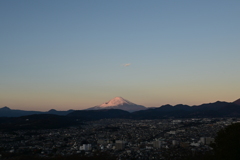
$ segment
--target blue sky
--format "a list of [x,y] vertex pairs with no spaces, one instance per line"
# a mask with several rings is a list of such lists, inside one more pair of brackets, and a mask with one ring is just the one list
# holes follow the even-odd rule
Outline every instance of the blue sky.
[[[236,0],[227,1],[219,0],[185,0],[179,1],[175,0],[165,1],[153,0],[149,1],[143,0],[103,0],[99,1],[93,0],[50,0],[35,1],[29,0],[11,0],[0,2],[0,73],[1,77],[0,84],[0,107],[7,106],[14,109],[39,110],[47,110],[54,108],[58,110],[77,109],[83,109],[100,104],[117,96],[121,96],[135,103],[149,107],[170,104],[174,105],[181,103],[191,105],[212,102],[219,100],[226,101],[233,101],[239,98],[240,85],[239,64],[240,54],[240,20],[240,1]],[[132,64],[124,67],[128,63]]]

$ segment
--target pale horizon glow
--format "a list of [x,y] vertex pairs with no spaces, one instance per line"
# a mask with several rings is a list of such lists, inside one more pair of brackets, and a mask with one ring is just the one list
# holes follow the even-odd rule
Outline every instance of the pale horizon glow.
[[207,0],[197,1],[147,1],[131,0],[113,1],[105,0],[99,1],[79,0],[38,1],[24,0],[0,1],[0,18],[1,22],[0,39],[0,108],[6,106],[12,109],[47,111],[51,109],[62,110],[76,109],[77,110],[84,109],[98,105],[115,97],[120,96],[134,103],[150,107],[157,107],[167,104],[175,105],[177,104],[198,105],[205,103],[220,101],[232,102],[240,98],[240,76],[239,71],[240,65],[239,61],[240,57],[240,23],[239,19],[240,11],[240,1]]

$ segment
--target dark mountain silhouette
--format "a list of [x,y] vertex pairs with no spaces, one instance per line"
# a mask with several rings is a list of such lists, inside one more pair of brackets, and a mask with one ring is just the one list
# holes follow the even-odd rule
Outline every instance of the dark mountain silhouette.
[[6,106],[2,108],[0,108],[0,117],[17,117],[30,115],[37,114],[49,114],[62,115],[66,115],[74,111],[75,110],[62,111],[58,111],[54,109],[49,110],[48,112],[34,111],[17,110],[10,109],[10,108]]
[[[130,113],[126,111],[118,109],[111,109],[89,110],[79,110],[75,111],[73,110],[63,111],[59,111],[52,109],[47,112],[30,111],[16,110],[12,110],[7,107],[0,108],[0,116],[3,118],[0,118],[0,123],[4,123],[11,122],[12,118],[6,118],[9,117],[25,116],[28,114],[34,114],[33,117],[39,117],[40,115],[46,115],[41,118],[45,119],[49,119],[48,115],[55,121],[56,119],[61,120],[65,120],[70,119],[71,122],[74,122],[71,120],[97,120],[107,118],[119,118],[142,119],[152,119],[175,118],[199,118],[210,117],[208,118],[215,117],[240,117],[240,105],[237,104],[238,100],[231,103],[218,101],[213,103],[208,103],[196,106],[191,106],[180,104],[174,106],[170,105],[164,105],[160,107],[155,108],[151,108]],[[63,118],[55,117],[55,120],[52,115],[62,115]],[[43,122],[47,124],[47,121]],[[30,124],[35,124],[34,122]]]
[[235,104],[240,105],[240,97],[239,99],[233,102]]
[[196,110],[218,110],[223,107],[229,104],[230,104],[232,103],[218,101],[214,103],[211,103],[204,104],[197,106],[193,106],[193,109]]
[[138,119],[148,119],[169,118],[187,118],[208,117],[212,117],[233,116],[240,116],[240,106],[233,103],[223,102],[218,101],[214,103],[203,104],[198,106],[192,106],[184,105],[180,104],[175,106],[167,105],[162,106],[158,108],[146,110],[147,111],[139,111],[132,113],[131,117]]
[[227,105],[218,110],[218,111],[220,114],[220,115],[229,117],[233,116],[236,117],[240,117],[240,105],[238,105],[234,103],[231,103]]
[[16,117],[28,115],[37,114],[41,114],[44,112],[35,111],[31,111],[17,110],[13,110],[6,106],[2,108],[0,108],[0,117]]
[[60,111],[54,110],[56,109],[52,109],[47,112],[44,112],[48,114],[62,115],[66,115],[74,111],[74,110]]
[[232,103],[217,101],[217,102],[199,105],[200,106],[191,106],[180,104],[173,106],[168,104],[157,108],[151,108],[146,110],[142,110],[130,113],[126,112],[121,111],[123,110],[112,109],[92,110],[87,110],[75,111],[67,115],[68,116],[72,116],[77,117],[84,120],[95,120],[105,118],[121,118],[142,119],[152,119],[173,118],[189,118],[220,117],[224,117],[229,116],[240,117],[240,106],[233,103]]
[[8,111],[12,110],[8,107],[6,106],[0,109],[3,111]]

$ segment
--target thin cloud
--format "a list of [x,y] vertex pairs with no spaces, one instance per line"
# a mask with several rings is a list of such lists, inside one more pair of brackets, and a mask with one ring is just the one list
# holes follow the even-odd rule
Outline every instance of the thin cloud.
[[130,66],[132,64],[130,63],[126,63],[128,64],[123,64],[124,67]]

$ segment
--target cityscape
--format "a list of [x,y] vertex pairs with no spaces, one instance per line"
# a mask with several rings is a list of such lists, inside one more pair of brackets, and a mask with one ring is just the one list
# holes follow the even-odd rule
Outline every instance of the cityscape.
[[45,158],[57,156],[66,156],[78,154],[81,155],[92,156],[98,153],[105,152],[114,156],[117,160],[138,159],[183,159],[187,157],[193,157],[197,155],[201,155],[206,152],[212,151],[210,144],[214,142],[214,138],[219,130],[231,124],[240,122],[240,118],[206,118],[196,119],[173,119],[151,120],[140,120],[118,119],[104,119],[96,121],[83,122],[81,126],[73,126],[68,128],[54,129],[28,130],[18,130],[7,133],[1,131],[0,138],[1,157],[4,159],[4,153],[12,156],[24,154],[36,155],[42,158]]

